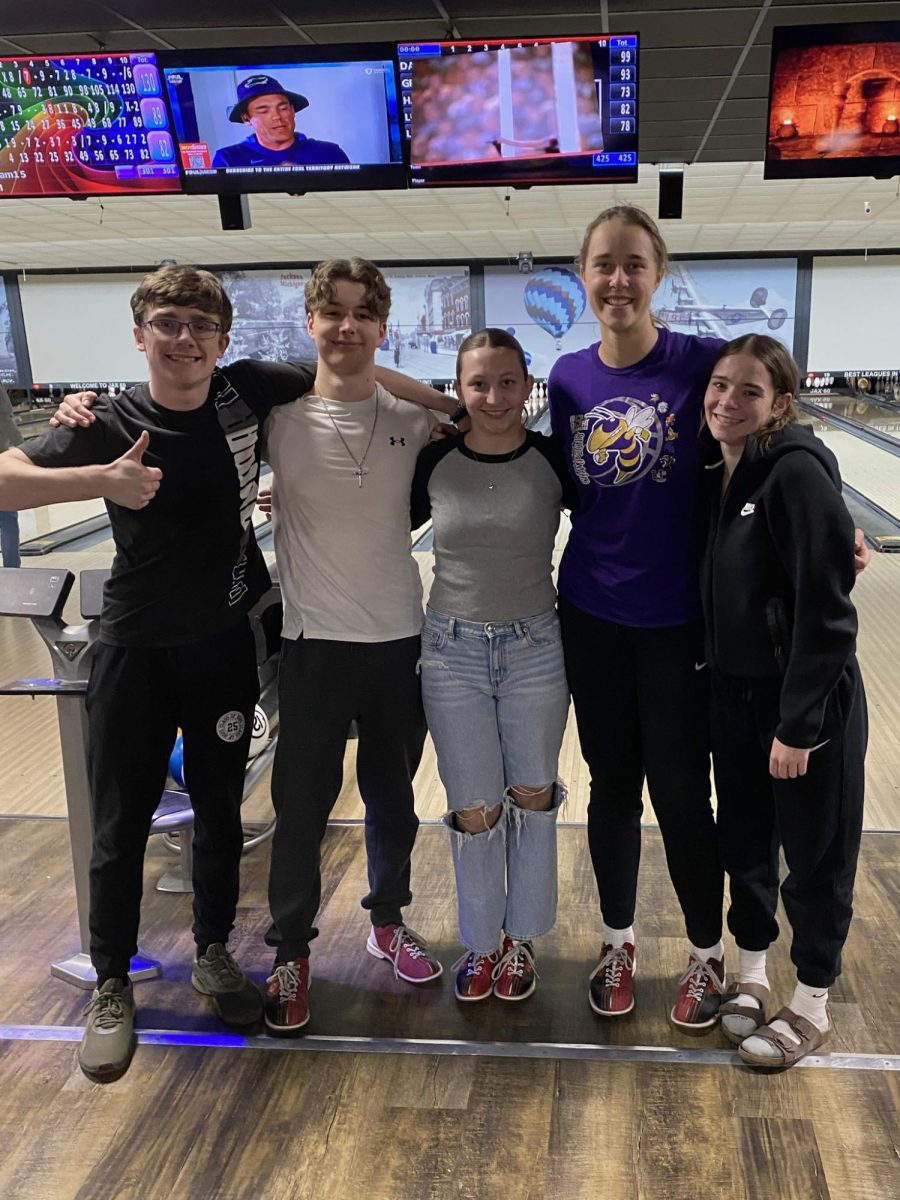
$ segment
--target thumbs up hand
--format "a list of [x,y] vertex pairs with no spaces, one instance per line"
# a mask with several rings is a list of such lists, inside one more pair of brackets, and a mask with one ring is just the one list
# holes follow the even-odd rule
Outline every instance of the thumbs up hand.
[[142,458],[149,444],[149,433],[145,430],[131,447],[118,459],[104,468],[105,474],[103,497],[123,507],[137,510],[146,507],[158,491],[163,472],[158,468],[145,466],[142,462]]

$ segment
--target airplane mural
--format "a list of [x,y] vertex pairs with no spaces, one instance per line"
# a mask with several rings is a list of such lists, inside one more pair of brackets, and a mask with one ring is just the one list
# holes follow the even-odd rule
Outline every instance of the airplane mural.
[[701,335],[714,336],[729,339],[734,336],[733,326],[764,323],[769,331],[775,332],[785,324],[789,314],[784,307],[770,307],[768,288],[757,286],[750,295],[748,305],[709,304],[703,299],[695,282],[689,272],[680,270],[675,263],[673,273],[668,282],[668,303],[654,310],[657,316],[671,326],[684,327]]

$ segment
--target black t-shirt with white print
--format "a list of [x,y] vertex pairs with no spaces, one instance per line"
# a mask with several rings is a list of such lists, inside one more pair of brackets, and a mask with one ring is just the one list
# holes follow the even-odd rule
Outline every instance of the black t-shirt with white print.
[[87,428],[53,429],[21,446],[35,464],[47,468],[111,463],[129,449],[145,429],[151,435],[142,463],[162,470],[160,489],[145,509],[133,510],[106,502],[116,548],[111,577],[105,588],[100,630],[101,640],[111,645],[155,647],[182,645],[221,632],[237,622],[269,587],[268,571],[254,537],[251,520],[258,490],[261,426],[273,406],[296,399],[311,388],[316,364],[262,363],[243,359],[215,372],[206,403],[191,411],[174,411],[155,404],[145,383],[112,398],[100,397],[94,405],[95,422]]

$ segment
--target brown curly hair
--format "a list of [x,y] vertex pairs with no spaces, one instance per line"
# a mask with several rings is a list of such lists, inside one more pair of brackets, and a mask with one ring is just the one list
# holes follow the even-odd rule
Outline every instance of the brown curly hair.
[[359,257],[348,259],[329,259],[319,263],[314,269],[305,287],[304,293],[307,312],[312,313],[319,311],[335,299],[337,281],[343,281],[362,285],[364,289],[363,305],[373,311],[381,324],[386,322],[390,313],[391,290],[379,268],[369,261]]

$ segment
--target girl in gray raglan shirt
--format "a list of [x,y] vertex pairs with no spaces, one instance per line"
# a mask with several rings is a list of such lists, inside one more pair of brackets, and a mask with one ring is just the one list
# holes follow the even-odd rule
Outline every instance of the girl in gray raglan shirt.
[[536,978],[532,940],[553,927],[557,901],[556,819],[565,791],[556,774],[569,700],[556,612],[551,559],[562,506],[570,507],[572,486],[556,440],[524,430],[521,413],[533,385],[520,344],[503,330],[487,329],[465,339],[457,358],[457,387],[472,420],[469,434],[429,444],[420,455],[413,484],[413,528],[432,517],[435,559],[434,576],[422,638],[421,670],[424,706],[450,808],[443,821],[450,830],[458,895],[460,933],[466,952],[455,966],[458,1000],[522,1000],[533,992]]

